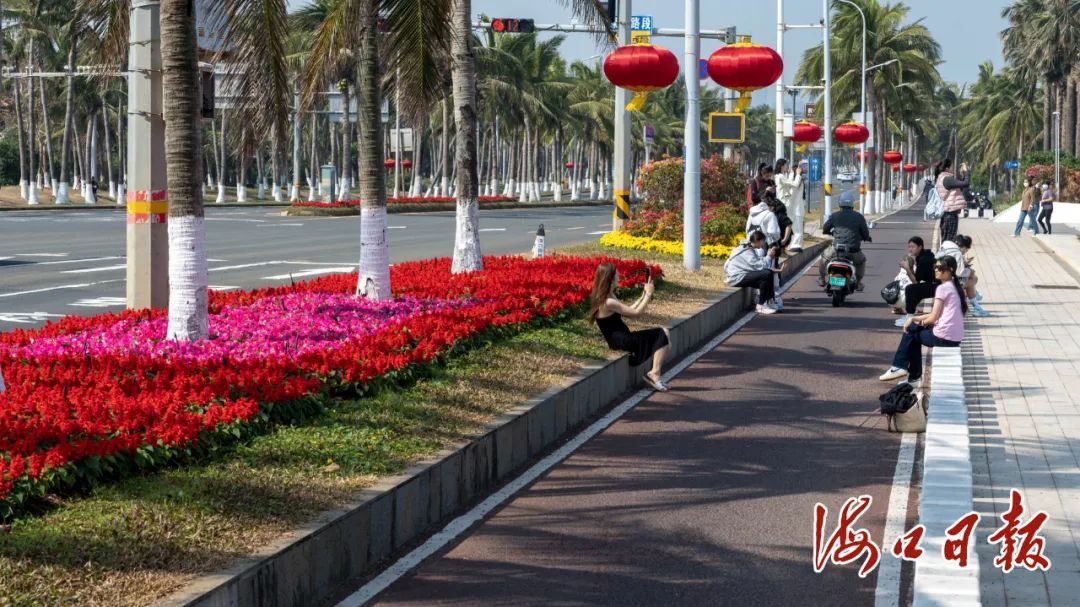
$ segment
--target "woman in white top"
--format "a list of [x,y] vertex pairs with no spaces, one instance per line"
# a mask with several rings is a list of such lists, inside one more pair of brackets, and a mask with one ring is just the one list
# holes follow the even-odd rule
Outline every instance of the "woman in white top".
[[803,178],[803,168],[801,164],[795,164],[792,170],[788,170],[788,160],[779,158],[776,163],[775,168],[776,196],[786,207],[792,218],[792,237],[787,249],[795,254],[803,249],[803,237],[805,213],[805,202],[802,198]]

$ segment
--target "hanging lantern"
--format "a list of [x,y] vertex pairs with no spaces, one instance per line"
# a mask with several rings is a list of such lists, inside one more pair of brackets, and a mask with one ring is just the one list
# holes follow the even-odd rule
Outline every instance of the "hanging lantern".
[[404,159],[402,162],[402,168],[406,170],[408,170],[412,168],[413,164],[411,160],[409,159]]
[[898,165],[903,159],[902,154],[894,150],[888,150],[883,155],[883,161],[887,164],[894,165]]
[[794,126],[792,141],[797,144],[811,144],[820,140],[824,131],[817,124],[807,121],[799,121]]
[[572,162],[566,162],[564,166],[567,169],[573,169],[575,166],[576,165]]
[[845,145],[854,146],[865,143],[869,137],[869,130],[862,124],[855,122],[847,122],[836,127],[834,134],[837,141]]
[[649,44],[638,44],[618,48],[606,57],[603,68],[605,76],[614,85],[637,93],[627,107],[628,111],[638,111],[643,107],[648,93],[667,88],[677,79],[679,72],[679,63],[674,54],[665,48]]
[[749,36],[741,36],[738,42],[722,47],[713,53],[707,63],[708,74],[718,84],[726,88],[739,91],[741,95],[737,104],[737,111],[742,112],[750,105],[752,92],[772,85],[782,76],[784,67],[783,60],[774,50],[768,47],[752,43]]
[[918,169],[918,165],[908,163],[903,165],[903,170],[910,173],[912,172],[916,172]]
[[391,169],[395,167],[396,163],[394,159],[393,158],[389,158],[385,160],[384,161],[384,167],[387,169]]
[[898,164],[893,164],[891,168],[892,170],[892,172],[897,173],[900,171],[900,165]]

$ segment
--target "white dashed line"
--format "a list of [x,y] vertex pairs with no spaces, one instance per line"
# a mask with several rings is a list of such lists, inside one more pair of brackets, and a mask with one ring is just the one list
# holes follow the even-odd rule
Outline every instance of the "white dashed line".
[[505,232],[508,230],[505,228],[484,228],[479,230],[479,232]]
[[124,259],[124,256],[109,256],[105,257],[90,258],[76,259],[70,259],[57,261],[39,262],[34,265],[38,266],[42,266],[79,263],[87,263],[91,262]]
[[18,292],[4,293],[0,293],[0,298],[6,298],[52,291],[68,289],[73,289],[120,282],[125,282],[125,278],[110,280],[57,286]]
[[567,231],[570,231],[583,230],[587,228],[583,227],[574,227],[572,228],[567,228]]
[[604,235],[610,233],[609,229],[608,231],[597,231],[588,233],[588,235]]
[[126,298],[122,297],[100,297],[98,298],[82,299],[68,305],[70,306],[79,307],[101,308],[126,305]]
[[95,268],[87,268],[74,270],[62,271],[63,274],[79,274],[100,272],[122,270],[127,268],[126,264],[121,264],[119,265]]
[[302,223],[275,223],[273,224],[268,224],[255,226],[259,228],[278,227],[286,226],[289,227],[299,227],[305,225]]
[[19,257],[42,257],[53,258],[66,257],[70,254],[66,253],[17,253],[16,256]]
[[46,320],[50,318],[62,318],[64,315],[39,312],[33,312],[23,313],[13,312],[11,313],[0,313],[0,322],[16,323],[23,324],[29,324]]
[[264,277],[263,280],[282,280],[291,279],[314,276],[326,274],[345,273],[354,271],[355,266],[342,266],[338,267],[314,268],[286,274]]

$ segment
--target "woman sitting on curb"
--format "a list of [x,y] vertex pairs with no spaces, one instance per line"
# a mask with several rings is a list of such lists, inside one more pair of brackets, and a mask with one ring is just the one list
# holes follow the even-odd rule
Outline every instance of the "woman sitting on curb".
[[645,381],[656,390],[663,392],[669,390],[661,380],[662,365],[670,349],[668,328],[653,328],[631,332],[622,317],[633,318],[640,316],[652,298],[655,288],[651,276],[645,284],[642,296],[633,304],[628,306],[620,301],[615,294],[619,279],[616,267],[609,262],[598,266],[590,299],[589,318],[597,324],[610,348],[630,353],[630,365],[636,367],[652,356],[652,368],[645,376]]
[[922,346],[933,347],[960,347],[964,334],[964,316],[968,309],[957,275],[956,261],[950,257],[941,257],[934,266],[935,277],[940,283],[936,290],[933,307],[929,314],[913,316],[904,326],[904,334],[898,347],[890,369],[878,378],[882,381],[889,381],[906,377],[906,381],[918,387],[922,376]]
[[774,263],[778,248],[769,248],[766,253],[766,236],[762,231],[758,230],[750,233],[748,242],[741,245],[732,252],[724,267],[728,285],[734,287],[750,287],[758,290],[757,313],[767,315],[776,313],[779,307],[776,301],[774,276],[783,271],[783,265],[776,267]]
[[962,288],[962,294],[966,297],[973,316],[978,317],[985,317],[990,315],[981,305],[982,296],[977,287],[979,279],[973,267],[974,256],[968,256],[973,243],[970,237],[963,235],[956,235],[954,241],[946,241],[942,243],[938,256],[948,256],[954,259],[957,265],[957,277]]

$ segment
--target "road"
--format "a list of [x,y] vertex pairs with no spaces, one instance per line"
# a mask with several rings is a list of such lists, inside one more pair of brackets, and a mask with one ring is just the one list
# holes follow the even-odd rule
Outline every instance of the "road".
[[377,596],[374,604],[390,606],[555,605],[873,605],[878,591],[893,598],[885,604],[907,604],[912,569],[887,554],[881,558],[888,573],[858,578],[855,567],[829,565],[821,575],[813,572],[812,525],[815,502],[829,507],[828,534],[834,529],[836,516],[846,498],[871,495],[873,508],[857,522],[881,545],[886,521],[903,531],[913,524],[917,489],[890,504],[895,475],[906,490],[911,479],[896,473],[899,456],[911,463],[916,443],[887,432],[884,419],[877,414],[877,396],[889,387],[875,378],[888,365],[900,336],[876,291],[894,276],[906,239],[917,233],[929,239],[931,226],[919,221],[921,211],[906,211],[879,222],[866,251],[869,261],[866,292],[854,295],[843,309],[835,309],[817,286],[815,271],[800,278],[786,295],[786,312],[770,317],[759,316],[669,382],[671,392],[652,395],[473,528]]
[[[125,216],[120,212],[71,209],[67,211],[0,212],[0,331],[37,326],[60,316],[122,310],[125,298]],[[279,285],[291,280],[356,269],[359,253],[360,217],[328,218],[282,217],[280,207],[220,208],[207,207],[207,225],[211,288],[219,290]],[[545,224],[547,246],[554,247],[594,240],[610,228],[611,209],[605,206],[481,211],[481,238],[484,254],[508,254],[529,251],[539,224]],[[393,214],[389,216],[392,263],[451,255],[455,222],[453,212],[415,214]]]

